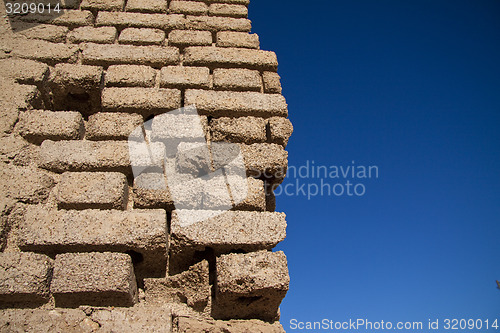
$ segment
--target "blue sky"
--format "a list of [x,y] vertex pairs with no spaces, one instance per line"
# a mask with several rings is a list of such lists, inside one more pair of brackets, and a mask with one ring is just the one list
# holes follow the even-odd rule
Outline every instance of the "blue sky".
[[[317,321],[326,318],[338,321],[361,318],[377,321],[423,321],[448,318],[500,319],[500,292],[494,281],[500,278],[500,2],[493,0],[448,1],[324,0],[307,2],[292,0],[253,0],[249,6],[254,31],[260,35],[262,49],[276,51],[280,63],[279,72],[295,131],[289,144],[289,164],[298,167],[310,161],[327,166],[376,165],[379,169],[379,178],[351,180],[367,188],[364,196],[317,196],[310,199],[302,195],[278,196],[278,210],[287,213],[288,237],[278,248],[287,253],[291,278],[290,290],[281,307],[283,327],[291,333],[290,320]],[[326,179],[330,184],[345,183],[345,179]],[[299,179],[305,184],[318,182],[318,179]],[[289,177],[282,186],[297,180]]]

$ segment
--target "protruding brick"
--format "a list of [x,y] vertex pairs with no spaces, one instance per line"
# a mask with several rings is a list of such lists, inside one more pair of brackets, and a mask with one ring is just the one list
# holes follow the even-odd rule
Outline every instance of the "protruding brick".
[[0,253],[0,302],[4,304],[23,304],[38,305],[48,301],[49,295],[49,286],[52,273],[53,262],[50,258],[44,255],[32,253],[7,252],[5,253]]
[[180,87],[185,88],[209,88],[210,82],[210,72],[208,68],[204,67],[196,67],[174,66],[168,66],[161,69],[160,86],[163,87],[171,87],[176,88]]
[[259,71],[255,70],[243,69],[235,68],[237,69],[228,69],[220,68],[214,70],[213,82],[216,89],[226,90],[249,91],[261,91],[262,87],[262,79]]
[[235,67],[243,67],[255,69],[259,69],[276,70],[278,65],[275,52],[238,48],[227,48],[205,47],[187,47],[185,54],[185,59],[184,63],[187,65],[203,65],[215,67],[224,67],[228,66]]
[[143,117],[139,114],[115,112],[107,113],[103,113],[92,114],[89,118],[86,129],[86,138],[89,140],[128,140],[130,136],[137,127],[143,125]]
[[125,28],[120,34],[119,39],[119,43],[123,44],[144,45],[158,45],[162,44],[165,38],[165,32],[161,30],[157,29],[145,28]]
[[216,118],[211,120],[210,125],[212,133],[212,141],[223,141],[248,144],[266,142],[267,139],[266,134],[266,122],[264,118],[248,117],[230,118],[224,117],[222,118]]
[[102,103],[104,111],[133,112],[140,113],[146,115],[156,114],[173,110],[179,108],[181,105],[181,95],[180,90],[173,89],[151,88],[104,88],[102,95]]
[[3,77],[9,77],[13,79],[17,82],[23,84],[38,84],[44,81],[47,77],[49,73],[49,68],[46,64],[26,59],[18,59],[9,58],[5,59],[0,59],[0,70]]
[[40,170],[36,168],[18,167],[11,165],[3,165],[0,169],[0,192],[4,196],[11,199],[25,203],[34,204],[45,202],[49,195],[49,194],[55,183],[53,178]]
[[126,64],[149,65],[155,67],[159,67],[170,64],[176,64],[179,60],[179,52],[177,48],[170,47],[148,46],[114,45],[89,44],[84,44],[83,51],[83,63],[86,64],[107,66],[117,64]]
[[170,2],[170,12],[173,13],[193,15],[206,15],[208,11],[208,6],[204,2],[186,1],[174,0]]
[[259,49],[260,44],[259,40],[259,36],[256,34],[251,34],[244,32],[240,32],[222,31],[217,33],[217,41],[216,45],[219,47],[249,48],[252,49]]
[[258,178],[264,178],[271,182],[281,182],[285,176],[288,163],[288,152],[281,146],[276,144],[256,143],[257,144],[247,145],[241,144],[240,146],[247,171],[247,175]]
[[247,6],[243,5],[233,4],[229,4],[215,3],[210,5],[209,10],[209,15],[215,16],[219,16],[239,18],[246,18],[248,15],[248,10]]
[[273,72],[264,72],[263,75],[264,89],[265,93],[274,93],[281,94],[282,90],[280,81],[280,77],[277,73]]
[[188,16],[186,17],[185,28],[189,29],[198,30],[206,30],[214,32],[221,31],[236,31],[249,32],[251,29],[251,21],[247,19],[241,19],[225,17],[203,16]]
[[125,0],[83,0],[81,3],[81,9],[95,10],[112,11],[122,11],[124,7],[125,4]]
[[20,39],[16,41],[12,51],[12,55],[23,58],[41,61],[50,64],[65,62],[75,62],[78,51],[78,47],[74,45],[70,45],[58,43],[53,43],[41,40],[22,40]]
[[138,65],[113,65],[108,68],[105,77],[105,85],[108,87],[151,87],[155,85],[156,70],[148,66]]
[[256,92],[241,92],[219,91],[197,90],[187,90],[185,96],[185,105],[196,105],[198,111],[204,114],[217,117],[226,116],[233,117],[250,115],[263,117],[280,116],[286,117],[288,113],[286,101],[284,97],[280,95],[263,94]]
[[135,178],[133,190],[134,196],[134,207],[139,208],[162,208],[170,211],[174,209],[174,204],[173,199],[167,185],[167,181],[163,172],[159,173],[144,173]]
[[216,318],[225,319],[245,319],[256,318],[271,321],[276,320],[279,316],[278,311],[280,303],[287,293],[290,281],[286,257],[283,252],[269,252],[264,251],[253,253],[223,255],[217,259],[217,273],[215,295],[215,303],[213,307],[213,313]]
[[128,187],[127,180],[124,174],[113,172],[67,172],[62,175],[60,182],[58,183],[56,196],[59,208],[68,209],[125,209],[127,205],[128,193]]
[[138,302],[138,291],[131,258],[128,254],[106,252],[102,253],[95,252],[91,253],[69,253],[56,255],[53,278],[50,289],[53,294],[57,307],[76,307],[80,305],[105,306],[130,306]]
[[270,138],[272,143],[275,143],[286,147],[287,144],[290,137],[293,132],[293,127],[289,119],[284,118],[280,117],[274,117],[269,119]]
[[168,8],[167,5],[167,1],[163,0],[128,0],[126,6],[125,10],[128,12],[134,12],[155,13],[166,13]]
[[92,42],[93,43],[110,44],[115,42],[117,32],[115,27],[99,27],[97,28],[89,26],[73,29],[68,35],[68,41],[72,43]]
[[65,42],[66,38],[66,34],[68,33],[68,28],[63,26],[50,25],[46,24],[34,24],[30,28],[19,31],[19,34],[31,39],[38,39],[45,40],[51,42],[58,43]]
[[168,41],[169,45],[180,46],[207,46],[212,45],[212,36],[211,32],[207,31],[201,31],[179,30],[171,31],[168,37]]
[[34,111],[26,111],[21,114],[18,126],[19,133],[27,140],[34,143],[39,144],[45,139],[54,140],[76,140],[81,138],[83,133],[83,120],[81,114],[77,112],[57,112],[36,110]]
[[183,29],[186,25],[186,21],[183,14],[171,14],[167,15],[163,14],[151,14],[127,12],[99,12],[96,21],[96,26],[116,26],[122,28],[132,27],[143,28],[156,28],[165,30],[176,29]]

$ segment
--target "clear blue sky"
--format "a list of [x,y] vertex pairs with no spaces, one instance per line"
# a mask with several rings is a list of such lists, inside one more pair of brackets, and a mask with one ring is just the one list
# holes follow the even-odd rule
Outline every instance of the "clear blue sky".
[[[262,49],[277,51],[282,84],[295,131],[288,147],[290,165],[301,166],[308,160],[320,165],[375,165],[379,167],[379,179],[361,180],[366,188],[365,196],[317,196],[309,200],[303,196],[279,196],[277,210],[287,212],[288,238],[277,248],[287,253],[291,278],[290,290],[281,307],[283,327],[291,333],[289,320],[313,321],[327,318],[340,321],[352,318],[365,318],[375,321],[425,321],[429,318],[500,319],[500,290],[496,289],[495,279],[500,280],[500,0],[445,0],[321,0],[308,2],[292,0],[252,0],[249,8],[254,31],[260,35]],[[289,177],[284,184],[296,182]],[[342,180],[329,179],[332,184]]]

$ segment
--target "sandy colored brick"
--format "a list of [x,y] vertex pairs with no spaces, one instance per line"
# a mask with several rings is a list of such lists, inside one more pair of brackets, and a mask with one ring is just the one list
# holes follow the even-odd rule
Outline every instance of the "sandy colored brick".
[[[0,85],[3,89],[0,89],[0,104],[3,108],[3,112],[0,112],[3,115],[6,111],[11,110],[17,111],[18,110],[24,110],[42,107],[41,94],[36,85],[24,85],[16,84],[13,79],[0,77]],[[13,120],[17,120],[17,116],[16,118]]]
[[167,15],[163,14],[152,14],[128,12],[99,12],[96,21],[96,26],[116,26],[120,28],[134,27],[141,28],[156,28],[164,30],[177,29],[184,29],[186,25],[186,20],[182,14],[171,14]]
[[145,45],[158,45],[162,44],[165,39],[165,32],[161,30],[157,29],[145,28],[126,28],[121,32],[118,40],[120,44]]
[[124,7],[125,3],[125,0],[83,0],[81,3],[80,8],[83,9],[93,10],[114,11],[122,11]]
[[208,6],[204,2],[190,1],[186,1],[174,0],[170,2],[170,12],[173,13],[193,15],[206,15],[208,12]]
[[38,39],[45,40],[50,42],[59,43],[64,43],[66,39],[66,36],[68,32],[68,28],[63,26],[52,25],[44,24],[33,24],[32,27],[19,31],[19,34],[24,36],[30,39]]
[[13,79],[17,82],[23,84],[38,84],[44,81],[48,76],[49,72],[49,68],[46,64],[26,59],[20,59],[9,58],[5,59],[0,59],[0,69],[2,76],[9,77]]
[[3,304],[16,304],[16,303],[36,305],[47,302],[49,297],[49,286],[52,273],[53,261],[45,255],[32,253],[8,252],[4,253],[0,253],[0,302]]
[[255,318],[270,321],[279,318],[279,306],[288,291],[290,281],[286,257],[283,252],[272,252],[263,251],[252,253],[223,255],[217,259],[217,273],[215,293],[215,303],[213,307],[213,316],[220,319],[248,319]]
[[173,89],[153,88],[104,88],[102,95],[102,103],[104,111],[133,112],[147,115],[156,114],[173,110],[179,108],[181,105],[181,94],[180,90]]
[[218,117],[229,116],[229,117],[246,116],[250,115],[255,116],[267,117],[274,116],[288,116],[287,105],[284,97],[280,95],[263,94],[256,92],[209,91],[207,90],[187,90],[185,96],[185,105],[196,105],[198,111],[202,114]]
[[108,113],[104,112],[100,112],[89,117],[86,129],[86,139],[91,140],[128,140],[130,135],[135,131],[137,127],[142,126],[143,122],[143,118],[140,114],[128,113],[112,112]]
[[125,11],[130,12],[134,12],[155,13],[166,13],[168,8],[166,0],[127,0]]
[[147,46],[117,45],[105,45],[88,43],[83,46],[83,64],[107,66],[118,64],[126,64],[147,65],[155,67],[159,67],[170,64],[176,64],[179,60],[179,49],[171,47]]
[[84,130],[83,119],[80,113],[76,112],[57,112],[38,110],[34,110],[21,113],[17,129],[22,136],[28,141],[38,144],[47,139],[55,141],[58,140],[76,140],[81,138]]
[[68,41],[72,43],[79,43],[88,42],[106,44],[110,44],[115,42],[117,32],[115,27],[96,27],[87,26],[85,27],[80,27],[73,30],[68,34]]
[[202,47],[197,46],[193,47],[188,47],[185,52],[185,59],[184,63],[187,65],[202,65],[216,67],[244,67],[253,69],[276,70],[278,65],[276,55],[274,52],[258,50],[238,48],[230,48]]
[[193,16],[187,15],[185,23],[185,28],[189,29],[198,30],[206,30],[214,32],[221,31],[236,31],[249,32],[251,29],[251,21],[247,19],[240,19],[225,17],[203,16]]
[[263,75],[264,89],[265,93],[273,93],[280,94],[282,93],[282,89],[280,79],[281,79],[279,75],[277,73],[273,72],[264,72]]
[[25,203],[34,204],[45,202],[55,184],[54,179],[50,176],[35,168],[10,165],[3,165],[0,169],[0,192],[4,196],[11,199]]
[[237,4],[248,5],[250,2],[250,0],[207,0],[208,3],[222,3]]
[[169,45],[180,46],[207,46],[212,45],[212,35],[210,31],[206,31],[176,30],[172,30],[168,36],[168,41]]
[[75,62],[77,57],[78,50],[78,46],[58,43],[53,43],[42,40],[31,40],[17,39],[13,46],[12,55],[22,58],[36,60],[50,64],[54,64],[64,62]]
[[237,69],[229,69],[219,68],[214,70],[213,75],[213,81],[215,89],[225,90],[248,91],[261,91],[262,87],[262,79],[259,71],[255,70],[243,69],[235,68]]
[[216,45],[219,47],[249,48],[252,49],[259,49],[260,44],[259,40],[259,36],[256,34],[251,34],[244,32],[240,32],[222,31],[217,33],[217,40]]
[[134,207],[137,208],[161,208],[170,211],[174,210],[174,204],[173,199],[167,185],[167,180],[163,172],[159,173],[143,173],[134,179],[133,193]]
[[289,119],[284,118],[280,117],[274,117],[269,119],[270,138],[272,143],[275,143],[286,147],[287,144],[290,137],[293,132],[293,127]]
[[259,178],[264,178],[271,183],[278,183],[282,181],[286,173],[288,162],[288,154],[282,146],[275,144],[258,143],[249,145],[241,144],[240,146],[247,171],[247,175]]
[[58,203],[59,208],[68,209],[125,209],[128,201],[128,187],[127,180],[124,174],[113,172],[67,172],[63,174],[61,179],[57,186],[56,198]]
[[137,65],[113,65],[108,68],[105,77],[105,85],[108,87],[152,87],[155,83],[155,79],[157,71],[149,66]]
[[75,27],[92,25],[94,21],[94,16],[90,11],[84,10],[66,10],[59,16],[54,17],[53,13],[37,14],[31,14],[19,17],[20,21],[31,23],[43,23],[59,25],[66,26],[70,28],[75,28]]
[[227,117],[217,118],[210,120],[210,125],[212,133],[211,137],[213,141],[222,141],[248,144],[266,142],[267,139],[266,134],[266,119],[253,117],[249,117],[229,118]]
[[160,84],[161,87],[186,88],[209,88],[210,82],[210,70],[206,67],[198,67],[176,66],[170,66],[166,67],[163,67],[161,71]]
[[164,113],[166,114],[157,115],[152,122],[152,129],[151,138],[154,140],[181,140],[185,142],[195,141],[200,142],[205,142],[206,138],[206,132],[208,129],[208,121],[206,116],[199,116],[196,114],[182,114]]
[[285,331],[280,323],[277,321],[271,324],[260,320],[216,320],[210,319],[210,320],[191,317],[177,317],[177,333],[206,332],[230,332],[239,333],[248,332],[271,333],[285,333]]
[[248,8],[244,5],[232,4],[214,3],[209,6],[209,15],[216,16],[230,17],[239,18],[246,18],[248,15]]
[[138,293],[134,270],[130,256],[126,254],[106,252],[102,253],[94,252],[90,253],[74,253],[58,254],[55,259],[53,277],[50,289],[55,298],[56,306],[61,307],[75,307],[81,305],[106,306],[130,306],[138,302]]

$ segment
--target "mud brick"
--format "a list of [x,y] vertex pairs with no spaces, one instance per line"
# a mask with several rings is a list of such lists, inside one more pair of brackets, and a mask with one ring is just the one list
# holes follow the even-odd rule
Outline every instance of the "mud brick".
[[168,39],[169,45],[180,46],[207,46],[212,45],[212,35],[210,31],[201,31],[179,30],[174,30],[169,33]]
[[186,21],[183,14],[172,14],[168,15],[160,14],[151,14],[127,12],[99,12],[96,21],[96,26],[116,26],[122,28],[132,27],[143,28],[156,28],[164,30],[177,29],[183,29],[186,25]]
[[36,168],[28,167],[20,167],[9,164],[7,165],[3,165],[0,169],[0,193],[7,198],[29,204],[36,204],[45,202],[54,186],[55,182],[53,178],[40,170]]
[[76,307],[80,305],[107,306],[130,306],[138,302],[138,291],[131,258],[128,254],[104,252],[104,253],[92,252],[94,253],[69,253],[57,255],[55,260],[53,278],[50,289],[54,296],[56,305],[60,307]]
[[250,0],[207,0],[207,2],[212,3],[222,3],[237,4],[248,5],[250,2]]
[[266,122],[264,118],[248,117],[231,118],[223,117],[221,118],[216,118],[211,120],[210,125],[212,133],[212,141],[223,141],[249,144],[266,142],[267,139],[266,134]]
[[148,66],[138,65],[114,65],[110,66],[106,72],[105,81],[105,85],[108,87],[151,87],[155,85],[156,70]]
[[83,0],[80,5],[81,9],[95,10],[112,11],[122,11],[125,5],[125,0]]
[[80,113],[76,112],[57,112],[38,110],[34,110],[21,113],[19,122],[17,128],[20,134],[28,141],[38,144],[47,139],[55,141],[58,140],[76,140],[81,138],[84,130],[83,119]]
[[216,46],[221,47],[247,48],[254,49],[259,49],[260,44],[259,40],[259,36],[256,34],[251,34],[244,32],[240,32],[222,31],[217,33],[217,39]]
[[68,33],[68,28],[63,26],[52,25],[44,24],[32,24],[32,27],[19,31],[19,34],[31,39],[38,39],[45,40],[51,42],[58,43],[65,42],[66,38],[66,34]]
[[203,2],[187,1],[183,1],[173,0],[170,4],[170,8],[169,8],[171,13],[185,14],[194,15],[206,15],[208,12],[208,6]]
[[[5,109],[4,113],[9,110],[17,112],[19,110],[24,110],[42,107],[41,94],[36,85],[23,85],[17,84],[11,79],[0,77],[0,85],[2,88],[0,91],[0,96],[1,106]],[[17,117],[13,120],[17,121]],[[0,112],[0,114],[4,114]]]
[[174,204],[171,193],[168,189],[166,177],[163,173],[143,173],[134,179],[134,185],[133,189],[134,197],[134,207],[139,208],[162,208],[170,211],[174,209]]
[[236,31],[249,32],[251,29],[251,21],[247,19],[240,19],[225,17],[203,16],[191,16],[187,15],[185,23],[185,28],[195,30],[206,30],[214,32],[221,31]]
[[68,35],[68,41],[72,43],[77,43],[88,42],[105,44],[114,43],[116,36],[117,32],[115,27],[99,27],[97,28],[93,27],[87,26],[74,29]]
[[246,91],[261,91],[262,87],[262,79],[259,71],[255,70],[243,69],[228,69],[220,68],[214,70],[213,76],[214,80],[214,87],[217,89],[227,90]]
[[132,112],[139,113],[146,115],[156,114],[173,110],[179,108],[181,105],[181,95],[180,90],[173,89],[153,88],[104,88],[102,95],[102,103],[104,111]]
[[130,136],[137,127],[142,126],[143,122],[143,117],[138,114],[113,112],[111,113],[98,113],[90,116],[86,128],[86,138],[89,140],[128,140]]
[[241,144],[240,145],[241,150],[247,171],[247,175],[266,180],[271,183],[280,183],[285,176],[288,163],[288,154],[282,146],[275,144],[257,143],[249,145]]
[[22,40],[20,39],[15,42],[12,52],[13,55],[22,58],[36,60],[50,64],[65,62],[72,62],[76,61],[78,50],[78,46],[57,43],[53,43],[41,40]]
[[119,37],[119,43],[122,44],[145,45],[160,45],[165,39],[165,32],[161,30],[157,29],[143,28],[125,28],[121,33]]
[[281,94],[282,90],[280,81],[280,77],[277,73],[271,72],[264,72],[263,74],[264,90],[266,93],[272,93]]
[[152,132],[151,137],[155,140],[176,140],[205,142],[206,138],[206,133],[208,125],[207,117],[187,114],[188,115],[172,114],[167,113],[154,117],[152,124]]
[[166,67],[163,67],[161,71],[160,84],[161,87],[184,88],[209,88],[210,84],[210,70],[205,67],[196,67],[174,66],[170,66]]
[[289,119],[284,118],[280,117],[273,117],[269,119],[270,138],[272,143],[275,143],[286,147],[287,144],[290,137],[293,132],[293,127]]
[[196,46],[192,47],[188,47],[185,52],[185,59],[184,63],[187,65],[202,65],[216,67],[242,67],[254,69],[271,70],[276,70],[278,65],[276,55],[274,52],[241,48],[229,48],[201,47]]
[[46,64],[26,59],[20,59],[9,58],[5,59],[0,59],[0,70],[3,77],[9,77],[13,79],[17,82],[23,84],[30,84],[28,85],[38,84],[44,81],[47,77],[49,73],[49,68]]
[[134,12],[155,13],[166,13],[168,8],[167,5],[167,1],[163,0],[128,0],[126,6],[125,10],[128,12]]
[[56,197],[60,208],[69,209],[125,209],[127,205],[128,193],[128,187],[127,180],[124,174],[113,172],[65,172],[58,184]]
[[271,324],[260,320],[225,320],[201,319],[190,317],[178,317],[177,320],[178,333],[203,332],[209,332],[213,331],[220,332],[250,332],[281,333],[285,333],[285,331],[280,323],[277,321]]
[[239,18],[246,18],[248,15],[248,9],[246,5],[229,4],[215,3],[210,5],[209,10],[209,15],[215,16],[219,16]]

